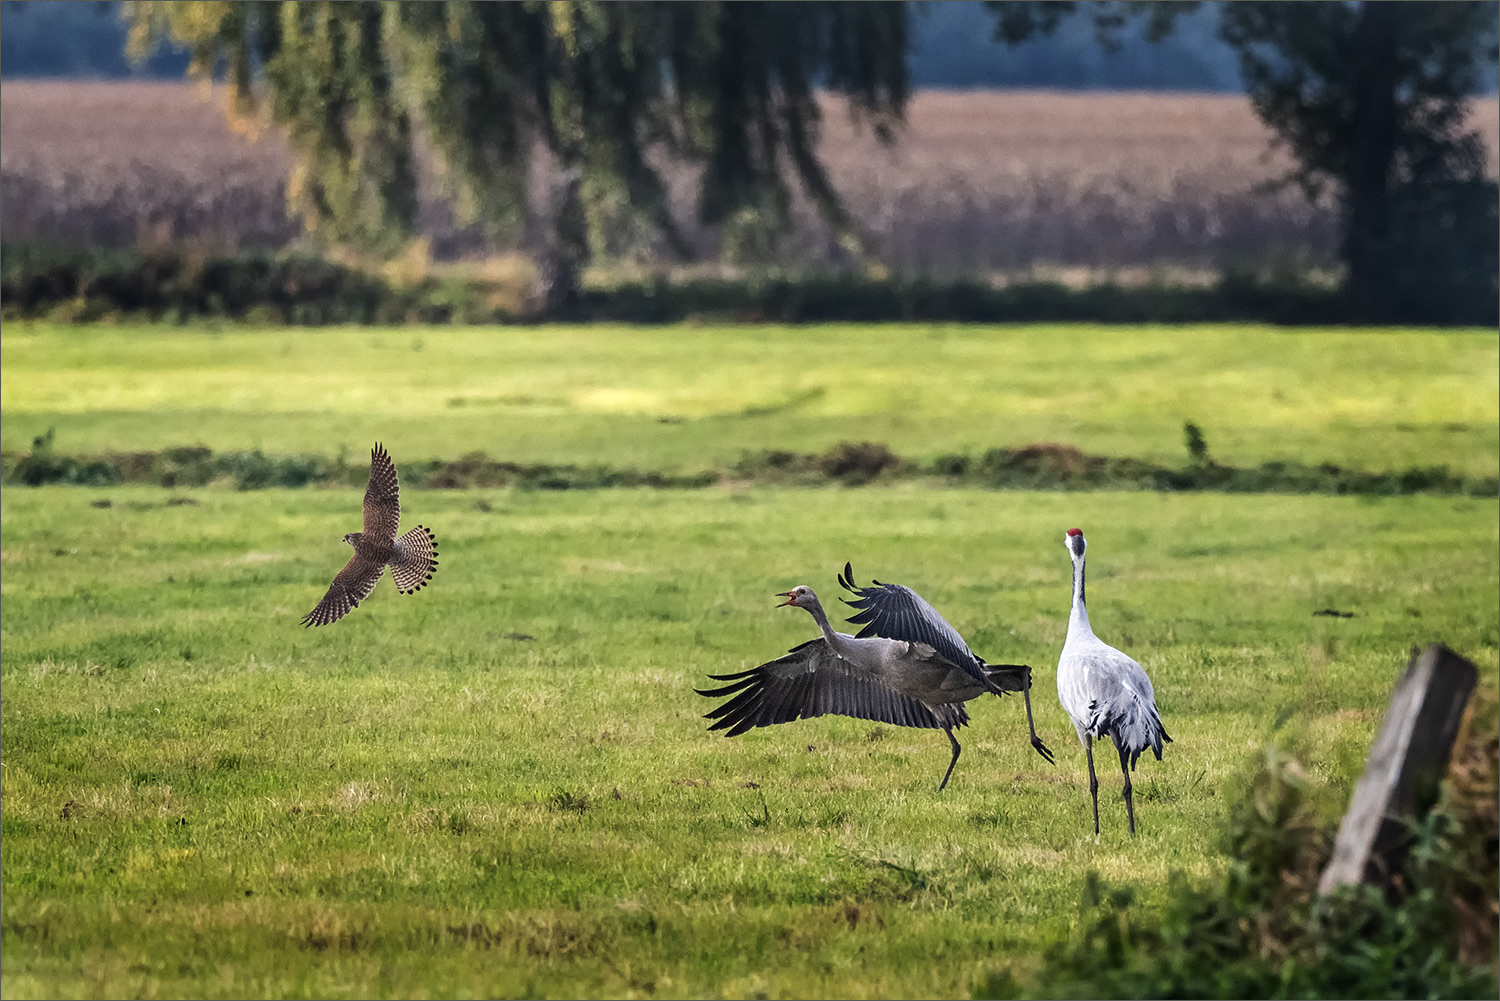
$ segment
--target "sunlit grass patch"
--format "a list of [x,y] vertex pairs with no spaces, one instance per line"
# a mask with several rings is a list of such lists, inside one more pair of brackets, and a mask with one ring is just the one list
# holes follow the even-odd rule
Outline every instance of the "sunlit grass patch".
[[[11,323],[0,346],[0,445],[18,455],[53,427],[58,454],[128,453],[202,444],[218,452],[260,450],[269,455],[362,456],[378,436],[399,461],[453,460],[475,451],[510,462],[593,465],[684,473],[723,468],[767,448],[821,456],[840,442],[879,442],[898,455],[923,460],[1057,442],[1091,454],[1180,464],[1186,420],[1202,426],[1215,460],[1242,467],[1276,460],[1380,471],[1444,465],[1460,475],[1495,476],[1500,445],[1500,348],[1492,331],[1309,330],[1230,325],[1169,327],[904,325],[776,327],[626,327],[473,328],[292,330],[70,327]],[[380,419],[394,405],[401,420]]]

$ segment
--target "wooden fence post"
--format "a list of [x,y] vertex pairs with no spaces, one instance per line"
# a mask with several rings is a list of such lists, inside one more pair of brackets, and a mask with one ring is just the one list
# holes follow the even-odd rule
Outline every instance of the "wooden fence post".
[[1331,860],[1321,875],[1318,892],[1322,896],[1345,884],[1386,881],[1400,865],[1399,848],[1402,841],[1403,819],[1412,817],[1419,806],[1427,805],[1444,774],[1468,699],[1478,679],[1475,665],[1438,643],[1414,657],[1398,684],[1338,832]]

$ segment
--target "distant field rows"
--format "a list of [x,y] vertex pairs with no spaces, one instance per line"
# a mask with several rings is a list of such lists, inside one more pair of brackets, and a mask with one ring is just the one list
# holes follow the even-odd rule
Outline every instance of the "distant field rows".
[[[842,109],[830,104],[822,151],[836,184],[893,269],[903,272],[1014,272],[1037,268],[1138,269],[1151,265],[1211,268],[1229,261],[1302,256],[1302,263],[1327,264],[1334,258],[1334,222],[1328,207],[1309,205],[1297,191],[1262,192],[1258,186],[1285,173],[1288,160],[1269,151],[1269,135],[1241,96],[1016,92],[923,92],[914,96],[899,144],[888,150],[850,126]],[[0,95],[0,220],[7,240],[56,240],[118,246],[185,240],[218,247],[281,246],[299,237],[298,224],[285,216],[283,194],[289,162],[286,146],[273,131],[255,144],[229,131],[214,101],[189,84],[8,81]],[[426,198],[423,225],[440,257],[489,251],[475,230],[457,226],[440,200]],[[804,208],[783,258],[803,262],[831,261],[837,253]],[[691,226],[691,175],[677,170],[670,177],[679,216],[702,254],[712,253],[713,237]],[[1477,101],[1475,118],[1493,157],[1500,134],[1495,98]]]

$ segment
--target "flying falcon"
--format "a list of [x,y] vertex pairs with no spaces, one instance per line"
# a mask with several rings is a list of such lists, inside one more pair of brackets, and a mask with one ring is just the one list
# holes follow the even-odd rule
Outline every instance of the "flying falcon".
[[400,512],[397,471],[385,448],[378,443],[372,451],[371,470],[363,504],[363,531],[344,535],[343,540],[354,548],[354,555],[334,579],[330,588],[318,604],[301,622],[308,627],[332,623],[342,618],[371,594],[388,564],[395,584],[404,595],[421,589],[430,580],[438,565],[435,535],[426,527],[419,525],[398,539],[396,535]]

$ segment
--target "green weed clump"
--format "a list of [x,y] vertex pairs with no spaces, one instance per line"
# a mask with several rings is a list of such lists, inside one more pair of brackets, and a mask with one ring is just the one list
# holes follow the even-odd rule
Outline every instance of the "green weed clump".
[[[1052,946],[1039,984],[1049,997],[1463,998],[1493,996],[1499,986],[1495,956],[1497,906],[1496,703],[1493,692],[1481,690],[1436,807],[1409,827],[1404,865],[1389,887],[1352,885],[1320,899],[1316,881],[1330,856],[1338,815],[1327,789],[1315,787],[1293,754],[1273,743],[1247,783],[1248,793],[1232,812],[1225,849],[1229,861],[1222,875],[1201,885],[1174,873],[1161,909],[1140,907],[1129,887],[1112,887],[1091,871],[1083,889],[1079,918],[1067,939]],[[1035,994],[1005,973],[987,979],[974,996],[996,998]]]
[[55,429],[49,429],[46,433],[33,439],[32,451],[17,463],[6,478],[9,482],[31,486],[51,484],[94,486],[105,486],[121,482],[124,478],[119,467],[105,460],[82,460],[72,457],[58,457],[53,454]]

